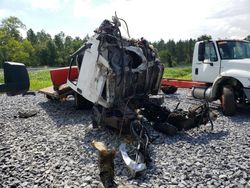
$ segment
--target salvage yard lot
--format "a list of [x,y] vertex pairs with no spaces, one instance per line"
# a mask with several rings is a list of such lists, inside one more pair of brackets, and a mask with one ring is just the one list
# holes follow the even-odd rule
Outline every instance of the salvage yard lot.
[[[34,95],[9,97],[5,95],[0,96],[0,165],[0,187],[102,187],[99,176],[97,151],[91,145],[91,140],[103,141],[111,147],[117,148],[124,139],[119,137],[117,132],[105,128],[93,129],[91,121],[91,111],[75,110],[72,98],[62,103],[47,100],[43,94]],[[211,103],[212,108],[220,115],[214,123],[214,128],[212,132],[210,124],[187,132],[183,132],[171,137],[155,131],[148,125],[149,134],[153,140],[149,147],[152,162],[147,168],[145,174],[136,179],[128,180],[129,173],[118,151],[115,160],[115,181],[119,184],[129,184],[137,187],[249,187],[250,177],[250,111],[241,108],[235,117],[223,117],[217,103]],[[179,89],[176,94],[165,96],[165,105],[173,110],[177,103],[181,102],[179,107],[185,109],[200,102],[186,98],[189,90]],[[37,115],[26,119],[16,118],[21,108],[38,110]]]

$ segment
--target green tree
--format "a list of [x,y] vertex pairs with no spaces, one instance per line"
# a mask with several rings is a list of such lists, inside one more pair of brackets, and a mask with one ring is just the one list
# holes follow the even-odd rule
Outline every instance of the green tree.
[[176,49],[176,44],[174,40],[169,40],[166,44],[166,48],[170,54],[173,60],[176,60],[177,56]]
[[1,22],[0,28],[1,28],[6,31],[6,33],[12,37],[17,40],[21,40],[22,38],[20,33],[20,29],[26,29],[26,27],[17,17],[11,16],[10,17],[3,19]]
[[20,62],[25,64],[29,66],[31,65],[31,58],[32,54],[34,51],[34,49],[29,41],[26,39],[22,41],[21,42],[12,37],[8,40],[6,47],[7,51],[5,59],[7,61],[11,61]]
[[75,51],[83,45],[83,40],[79,37],[75,37],[73,41],[72,42],[72,47],[74,51]]
[[6,34],[6,30],[5,32],[4,30],[0,28],[0,68],[2,64],[2,62],[3,62],[7,60],[8,58],[8,53],[9,55],[7,45],[10,37]]
[[66,36],[65,39],[64,47],[65,51],[65,53],[70,54],[71,54],[75,51],[72,49],[73,38],[70,36]]
[[37,37],[33,30],[31,29],[30,28],[27,32],[27,40],[29,40],[30,41],[32,45],[36,45],[38,41]]
[[49,40],[46,45],[47,47],[47,54],[46,65],[52,66],[56,66],[56,64],[60,64],[58,65],[62,64],[62,62],[58,62],[56,63],[57,52],[55,43],[51,40]]
[[34,63],[33,58],[33,57],[35,50],[30,41],[26,39],[25,38],[22,42],[22,50],[23,52],[28,54],[27,58],[23,61],[27,66],[33,66],[36,65],[32,63]]
[[161,62],[161,63],[166,64],[167,62],[167,56],[168,52],[164,49],[163,48],[160,52],[159,50],[159,54]]
[[173,40],[169,40],[166,42],[165,43],[163,39],[159,40],[161,41],[155,42],[153,44],[157,49],[159,51],[159,55],[163,63],[167,63],[170,67],[178,64],[187,65],[191,63],[192,61],[193,51],[196,40],[194,39],[184,40],[180,40],[177,42],[176,42]]
[[185,60],[184,47],[184,42],[180,40],[176,43],[176,60],[178,64],[183,64],[184,60]]
[[46,30],[41,30],[41,31],[36,33],[36,36],[37,44],[34,45],[35,51],[33,61],[33,65],[39,66],[43,66],[51,64],[55,62],[55,60],[54,59],[51,63],[51,58],[50,60],[49,55],[48,44],[47,46],[48,41],[52,41],[51,35],[50,35],[44,31]]
[[187,55],[187,63],[190,64],[192,63],[193,52],[196,41],[197,40],[191,39],[189,39],[188,42],[187,53],[186,51]]
[[48,64],[48,53],[49,55],[48,50],[46,47],[47,46],[42,46],[37,49],[36,50],[36,57],[37,61],[36,64],[40,66],[44,66]]
[[54,36],[54,42],[58,50],[61,51],[64,49],[64,42],[65,34],[61,31],[60,33]]
[[210,40],[212,39],[211,35],[203,34],[205,35],[201,35],[201,36],[197,38],[197,41]]
[[152,44],[159,50],[157,51],[161,51],[166,48],[166,44],[164,40],[163,39],[159,39],[161,40]]
[[14,61],[21,62],[27,65],[31,65],[32,60],[31,57],[34,52],[34,49],[31,44],[27,39],[22,39],[18,29],[22,27],[24,27],[24,25],[18,18],[14,17],[10,17],[3,20],[0,29],[0,60],[1,64],[5,61]]
[[41,30],[40,32],[37,32],[36,37],[37,35],[37,40],[39,44],[45,44],[47,41],[52,40],[51,35],[45,32],[45,30]]
[[159,53],[160,59],[162,63],[167,64],[168,67],[173,67],[173,63],[171,55],[168,51],[163,49],[163,51],[162,49]]
[[53,41],[55,45],[56,49],[56,57],[55,61],[57,65],[61,66],[65,66],[67,62],[65,62],[66,57],[64,56],[66,55],[64,50],[65,48],[64,44],[65,38],[65,34],[61,31],[59,34],[55,35]]

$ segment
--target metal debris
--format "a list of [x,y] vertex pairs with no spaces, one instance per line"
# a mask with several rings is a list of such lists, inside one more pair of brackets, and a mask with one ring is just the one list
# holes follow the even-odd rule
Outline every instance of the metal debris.
[[123,159],[126,165],[130,171],[132,176],[133,177],[134,177],[139,173],[145,170],[146,168],[146,164],[144,163],[144,159],[142,154],[139,151],[136,158],[136,161],[130,158],[127,152],[126,147],[126,143],[125,145],[124,143],[119,146],[119,150],[121,153]]

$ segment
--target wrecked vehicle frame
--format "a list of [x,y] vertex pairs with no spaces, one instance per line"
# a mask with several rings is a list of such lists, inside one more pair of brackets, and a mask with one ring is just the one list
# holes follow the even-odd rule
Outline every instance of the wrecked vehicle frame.
[[[77,81],[68,80],[67,83],[73,90],[92,103],[103,106],[105,108],[111,108],[115,106],[119,106],[128,99],[137,96],[145,96],[149,94],[157,94],[159,89],[164,68],[160,62],[152,46],[144,39],[136,41],[123,38],[121,36],[119,28],[119,23],[112,23],[108,20],[104,20],[100,27],[95,32],[94,36],[90,37],[86,44],[73,54],[71,60],[70,69],[75,61],[79,69],[79,75]],[[69,78],[71,71],[69,71]]]
[[[78,68],[79,72],[78,78],[73,80],[68,79],[67,84],[71,89],[75,91],[75,99],[80,107],[93,109],[93,127],[106,126],[116,128],[120,133],[127,133],[131,134],[135,141],[136,154],[134,159],[130,158],[126,153],[125,145],[121,145],[119,148],[126,165],[133,171],[135,177],[137,172],[145,170],[146,166],[150,161],[148,146],[151,140],[146,125],[151,124],[154,129],[161,132],[172,135],[179,131],[191,129],[210,122],[213,128],[212,120],[216,119],[216,115],[211,112],[207,102],[195,108],[186,111],[177,108],[171,111],[171,110],[163,106],[158,102],[151,101],[151,97],[158,94],[160,87],[164,69],[158,57],[157,52],[149,42],[143,38],[139,40],[129,39],[122,37],[120,29],[121,23],[119,17],[113,16],[112,21],[106,20],[103,21],[99,28],[95,30],[95,34],[80,48],[71,56],[68,78],[71,78],[71,69],[75,64]],[[158,100],[162,100],[162,95]],[[100,152],[103,151],[97,148]]]

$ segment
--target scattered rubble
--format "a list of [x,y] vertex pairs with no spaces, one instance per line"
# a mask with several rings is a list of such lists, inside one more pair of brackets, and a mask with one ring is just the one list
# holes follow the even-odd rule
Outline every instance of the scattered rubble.
[[[93,130],[90,111],[75,110],[73,99],[63,103],[47,100],[41,93],[35,96],[23,96],[8,97],[4,95],[0,95],[0,187],[97,187],[103,187],[99,176],[98,153],[91,145],[93,139],[106,143],[108,148],[118,148],[122,142],[128,143],[124,137],[120,138],[116,131],[104,127]],[[220,114],[219,104],[213,103],[209,106],[219,114],[212,132],[210,126],[202,126],[198,129],[194,129],[171,136],[157,132],[150,125],[148,128],[153,142],[149,146],[149,152],[152,160],[147,167],[146,174],[135,179],[128,179],[130,173],[123,161],[119,151],[114,160],[115,183],[119,185],[129,184],[135,187],[228,187],[249,187],[250,173],[250,140],[249,111],[242,107],[236,116],[228,118]],[[179,89],[174,95],[166,95],[164,105],[170,109],[174,109],[179,102],[181,102],[179,108],[187,109],[191,106],[200,105],[199,101],[187,99],[187,90]],[[23,106],[35,108],[40,112],[31,118],[12,118]]]

